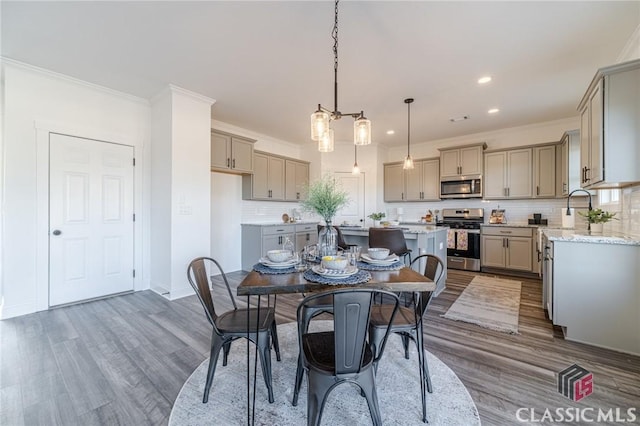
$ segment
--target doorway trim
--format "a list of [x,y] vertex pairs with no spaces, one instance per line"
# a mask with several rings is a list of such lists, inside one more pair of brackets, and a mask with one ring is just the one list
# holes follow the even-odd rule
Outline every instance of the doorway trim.
[[142,160],[143,143],[130,136],[69,123],[62,123],[46,121],[34,121],[36,136],[36,251],[35,265],[36,289],[35,311],[49,310],[49,160],[49,141],[50,133],[56,133],[76,137],[131,146],[136,158],[136,166],[134,170],[134,210],[136,214],[136,221],[134,225],[134,266],[136,273],[134,280],[134,291],[144,289],[142,262],[143,221],[142,190]]

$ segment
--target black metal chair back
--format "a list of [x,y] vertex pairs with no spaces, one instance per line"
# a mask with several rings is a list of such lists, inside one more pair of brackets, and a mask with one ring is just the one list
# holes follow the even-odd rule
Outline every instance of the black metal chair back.
[[409,256],[409,263],[411,263],[411,251],[407,246],[403,231],[401,229],[373,228],[369,228],[369,247],[376,248],[387,248],[390,252],[402,257]]

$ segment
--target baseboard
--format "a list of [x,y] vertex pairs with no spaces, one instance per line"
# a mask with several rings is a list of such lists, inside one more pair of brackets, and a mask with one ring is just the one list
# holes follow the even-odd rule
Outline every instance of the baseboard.
[[15,317],[33,313],[37,312],[37,305],[35,301],[16,305],[6,305],[6,301],[3,300],[3,302],[0,306],[0,319],[3,320]]
[[537,273],[520,271],[499,268],[489,267],[482,267],[481,270],[482,273],[490,273],[517,277],[524,278],[540,280],[540,278]]

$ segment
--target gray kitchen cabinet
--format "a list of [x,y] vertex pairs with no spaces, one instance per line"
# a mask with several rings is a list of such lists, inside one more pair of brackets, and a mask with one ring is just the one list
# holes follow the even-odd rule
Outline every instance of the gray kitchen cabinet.
[[295,224],[295,246],[297,251],[302,250],[306,245],[315,244],[318,242],[318,236],[317,223],[311,224]]
[[498,268],[524,272],[537,272],[537,258],[535,263],[534,258],[535,249],[533,236],[535,228],[503,227],[483,226],[481,233],[481,264],[483,268]]
[[640,137],[640,59],[599,69],[577,108],[580,114],[580,181],[583,188],[591,189],[624,187],[640,182],[640,145],[638,141]]
[[556,197],[566,196],[572,191],[580,188],[580,141],[579,130],[572,130],[564,133],[561,139],[561,143],[556,148]]
[[243,176],[243,199],[258,200],[283,201],[285,194],[285,158],[274,156],[266,153],[254,151],[254,173],[249,176]]
[[291,160],[287,159],[285,162],[285,201],[299,201],[303,195],[305,187],[308,183],[309,179],[309,163],[297,160]]
[[[640,322],[640,291],[638,275],[638,261],[640,257],[640,245],[596,243],[550,238],[544,271],[547,275],[542,278],[546,286],[547,302],[551,308],[550,316],[554,324],[562,327],[565,339],[633,354],[640,355],[640,334],[638,326]],[[615,265],[615,267],[603,267],[603,265]]]
[[556,196],[556,145],[548,145],[533,148],[533,175],[534,187],[533,198],[552,198]]
[[453,178],[462,176],[479,175],[483,174],[483,150],[487,148],[485,143],[449,149],[440,149],[440,178]]
[[215,130],[211,131],[211,170],[229,173],[245,174],[249,174],[253,172],[253,153],[255,141]]
[[531,147],[524,149],[519,149],[502,151],[490,152],[485,153],[484,199],[492,199],[531,198],[533,194],[532,153]]
[[257,263],[261,257],[265,256],[268,250],[280,249],[288,237],[295,245],[295,224],[266,225],[252,224],[242,224],[241,249],[241,253],[242,269],[248,271],[252,269],[253,265]]
[[434,158],[430,159],[420,159],[414,161],[414,169],[410,170],[403,170],[403,163],[389,163],[384,165],[384,199],[386,202],[401,201],[439,201],[439,159]]
[[384,164],[384,202],[392,202],[405,201],[404,176],[403,163],[391,163],[389,164]]

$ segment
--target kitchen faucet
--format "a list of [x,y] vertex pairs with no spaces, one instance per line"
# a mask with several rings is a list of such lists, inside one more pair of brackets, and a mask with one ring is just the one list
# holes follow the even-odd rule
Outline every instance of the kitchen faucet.
[[[589,196],[589,200],[588,209],[589,211],[593,210],[592,205],[592,201],[591,194],[590,192],[583,189],[576,189],[572,191],[568,194],[567,201],[567,207],[566,214],[567,216],[571,216],[570,203],[570,199],[572,195],[576,192],[580,192],[578,191],[584,192]],[[588,230],[590,230],[590,222],[588,222]]]

